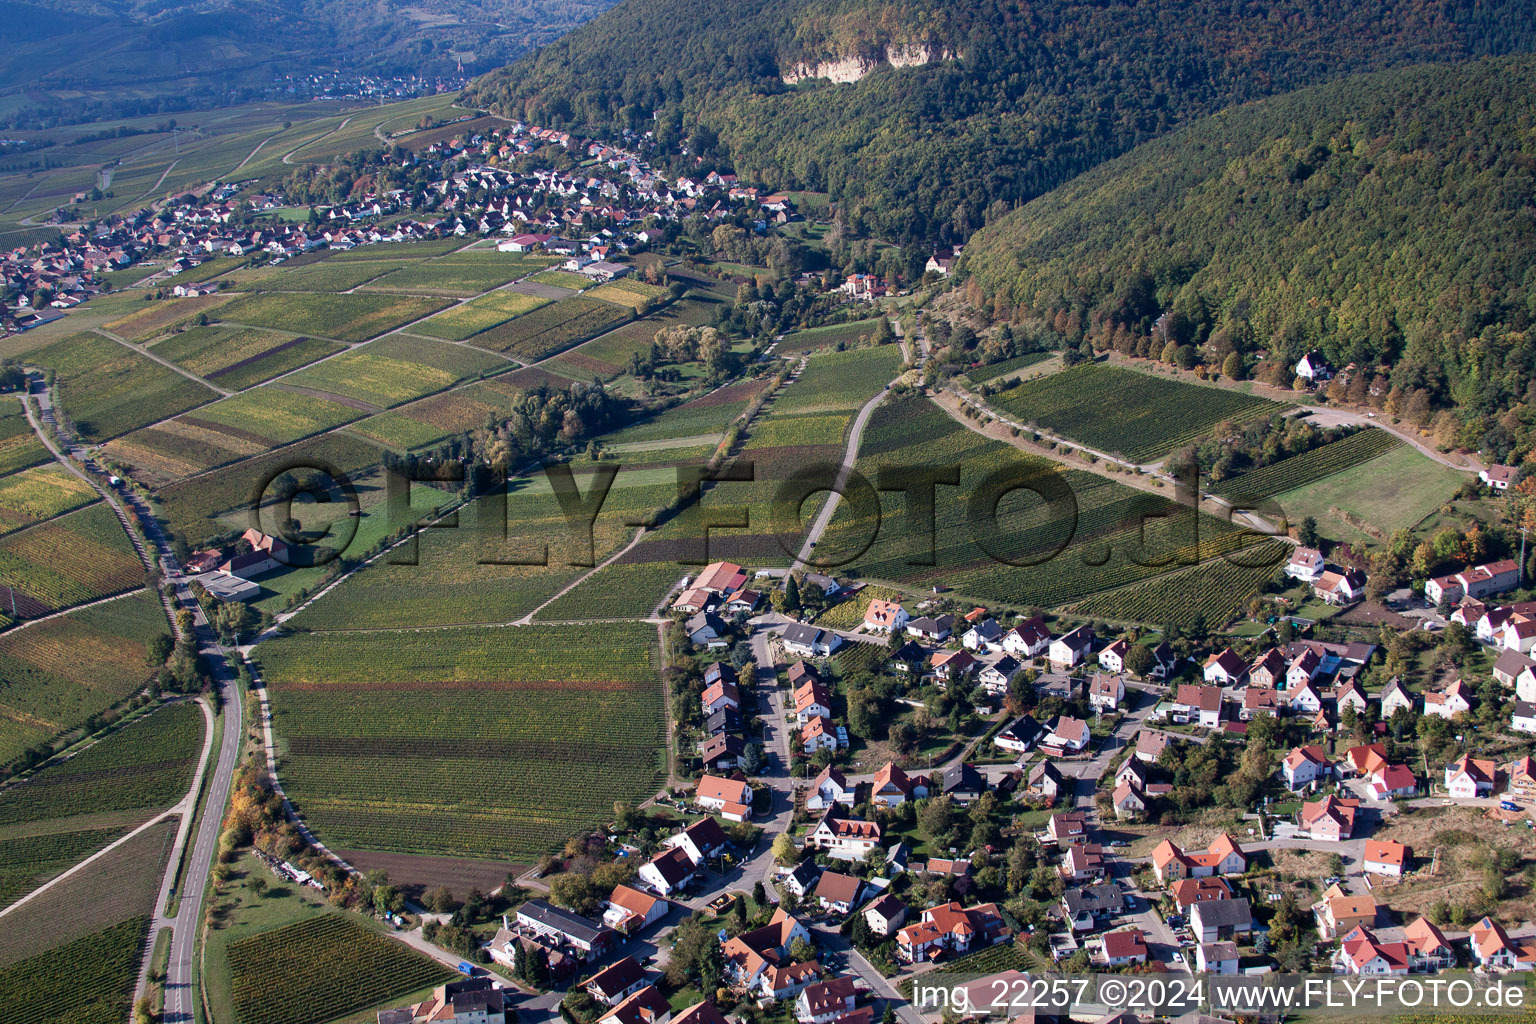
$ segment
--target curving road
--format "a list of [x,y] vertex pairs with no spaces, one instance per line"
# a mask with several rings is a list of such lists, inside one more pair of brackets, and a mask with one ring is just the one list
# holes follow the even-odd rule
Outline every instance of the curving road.
[[[225,718],[216,765],[207,779],[205,813],[196,824],[192,847],[180,858],[172,857],[166,869],[150,930],[150,942],[164,928],[171,929],[170,955],[164,987],[165,1008],[162,1020],[170,1024],[195,1020],[194,955],[204,896],[217,849],[224,808],[228,798],[244,732],[242,701],[237,677],[226,659],[225,651],[179,572],[172,549],[153,515],[140,497],[131,491],[119,496],[103,490],[103,496],[126,522],[125,504],[132,507],[153,551],[140,553],[148,560],[156,556],[175,584],[175,607],[192,612],[193,635],[216,686]],[[37,400],[42,420],[54,429],[64,444],[64,453],[56,456],[77,463],[96,478],[107,474],[53,416],[51,395],[38,384],[30,396]],[[179,860],[182,864],[180,890],[176,915],[165,914],[166,899],[173,891]],[[144,994],[147,984],[147,962],[141,965],[135,999]],[[196,813],[196,793],[187,798],[188,814]]]

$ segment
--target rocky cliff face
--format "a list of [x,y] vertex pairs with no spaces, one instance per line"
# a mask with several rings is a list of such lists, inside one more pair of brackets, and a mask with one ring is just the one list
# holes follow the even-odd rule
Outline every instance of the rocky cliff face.
[[860,55],[839,57],[815,63],[798,62],[782,73],[782,80],[790,86],[806,79],[826,79],[836,83],[854,83],[883,66],[901,68],[925,65],[954,56],[946,51],[936,51],[923,43],[889,44],[878,58]]

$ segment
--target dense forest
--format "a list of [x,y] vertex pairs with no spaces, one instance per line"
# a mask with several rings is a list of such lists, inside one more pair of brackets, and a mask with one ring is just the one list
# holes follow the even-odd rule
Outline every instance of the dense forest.
[[[1536,49],[1536,27],[1527,4],[1507,0],[1328,3],[1318,0],[1036,0],[764,0],[628,0],[540,51],[477,81],[468,92],[469,101],[507,115],[560,126],[652,128],[677,167],[726,166],[776,187],[826,190],[842,201],[854,227],[897,241],[958,241],[999,213],[1180,124],[1226,107],[1354,72],[1412,63]],[[830,74],[869,71],[856,83],[786,82],[837,58],[846,62]]]
[[1425,423],[1436,409],[1455,408],[1463,425],[1458,442],[1508,455],[1536,374],[1536,133],[1536,59],[1503,59],[1403,69],[1336,82],[1218,114],[1096,169],[1000,220],[974,237],[960,265],[972,300],[1019,324],[1048,325],[1077,343],[1086,335],[1100,348],[1149,341],[1153,357],[1167,345],[1193,346],[1210,365],[1252,369],[1255,357],[1266,350],[1278,382],[1289,383],[1293,361],[1315,347],[1336,367],[1359,364],[1361,383],[1386,368],[1373,392],[1398,395],[1402,411]]

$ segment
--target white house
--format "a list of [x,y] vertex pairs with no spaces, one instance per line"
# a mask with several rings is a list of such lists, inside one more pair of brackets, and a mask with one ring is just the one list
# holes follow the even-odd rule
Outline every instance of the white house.
[[873,599],[866,609],[863,622],[866,629],[876,632],[888,633],[904,629],[911,616],[900,603],[882,599]]
[[1236,975],[1239,970],[1239,958],[1236,944],[1230,941],[1209,942],[1197,945],[1196,958],[1196,967],[1199,972],[1223,975]]
[[1411,853],[1408,847],[1396,841],[1367,839],[1364,845],[1362,867],[1364,872],[1393,877],[1401,877],[1410,858]]
[[1536,703],[1521,701],[1517,701],[1514,706],[1511,719],[1511,728],[1517,731],[1528,733],[1536,733]]
[[1090,706],[1105,712],[1117,709],[1125,697],[1126,692],[1123,680],[1120,676],[1097,673],[1090,679],[1088,697]]
[[1048,650],[1048,659],[1056,666],[1069,668],[1074,667],[1082,662],[1091,650],[1094,637],[1092,629],[1087,625],[1082,625],[1051,641]]
[[1294,550],[1284,571],[1287,576],[1309,583],[1315,581],[1324,571],[1326,563],[1320,552],[1316,548],[1299,547]]
[[835,652],[842,644],[842,637],[832,631],[794,622],[785,628],[782,635],[782,641],[785,653],[803,657],[813,657],[826,656]]
[[1117,674],[1125,672],[1124,659],[1129,650],[1129,644],[1123,639],[1118,639],[1099,652],[1098,661],[1101,668],[1108,672]]

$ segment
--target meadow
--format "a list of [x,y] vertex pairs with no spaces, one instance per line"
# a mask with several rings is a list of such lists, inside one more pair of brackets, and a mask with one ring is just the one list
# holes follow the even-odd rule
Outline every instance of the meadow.
[[1152,462],[1206,435],[1221,422],[1241,423],[1280,411],[1284,406],[1235,391],[1191,384],[1098,363],[1088,363],[1028,381],[993,396],[992,403],[1022,423],[1032,423],[1097,450],[1117,454],[1135,463]]
[[461,977],[452,969],[396,941],[368,929],[339,914],[325,914],[238,940],[227,947],[232,997],[240,1024],[322,1024],[424,987]]
[[643,318],[619,326],[591,340],[564,352],[550,360],[549,366],[585,380],[594,376],[609,379],[629,370],[631,355],[648,353],[658,331],[672,325],[700,326],[714,322],[719,304],[712,300],[690,298],[661,308]]
[[449,309],[412,328],[412,333],[451,341],[463,341],[476,334],[548,304],[551,300],[506,289],[501,289],[461,305]]
[[197,705],[189,701],[169,705],[130,721],[69,758],[51,764],[0,791],[0,907],[8,903],[183,797],[192,779],[196,758],[202,748],[204,717]]
[[360,342],[424,318],[446,307],[448,300],[416,296],[359,293],[333,294],[286,292],[242,295],[215,312],[220,322],[270,328],[298,334],[312,334],[344,342]]
[[[0,538],[0,578],[6,582],[7,596],[22,618],[33,617],[145,585],[145,570],[113,510],[104,503],[97,503],[27,530]],[[11,611],[8,603],[2,610]]]
[[18,398],[0,397],[0,477],[50,460],[52,457],[33,430]]
[[260,329],[216,327],[211,325],[192,328],[158,342],[151,348],[154,354],[171,361],[227,390],[241,390],[341,350],[342,346],[322,339],[288,335]]
[[91,485],[61,464],[51,462],[0,477],[0,535],[47,520],[98,500],[98,494]]
[[286,377],[283,383],[310,388],[384,409],[447,388],[468,377],[481,376],[508,368],[505,361],[470,347],[399,335],[393,335],[352,349]]
[[471,344],[510,355],[525,362],[533,362],[622,324],[632,318],[632,311],[598,300],[573,296],[539,308],[472,337]]
[[9,762],[30,747],[67,732],[139,691],[152,673],[145,661],[151,638],[171,632],[158,596],[148,593],[124,597],[0,635],[0,676],[8,683],[0,693],[0,763]]
[[581,274],[560,270],[548,270],[535,275],[530,279],[537,283],[574,290],[581,290],[590,286],[594,283],[591,279]]
[[54,371],[58,402],[73,423],[79,436],[88,441],[102,441],[172,416],[217,397],[214,391],[102,335],[87,332],[74,335],[28,354],[29,361]]
[[[653,660],[656,632],[650,625],[636,624],[431,629],[391,634],[387,646],[372,632],[295,634],[270,641],[255,649],[261,673],[271,691],[284,787],[308,823],[329,844],[342,848],[506,860],[525,864],[607,817],[615,800],[637,802],[655,791],[665,766],[662,694]],[[424,830],[418,809],[431,805],[435,827]]]
[[1431,460],[1409,445],[1400,445],[1376,457],[1307,484],[1272,496],[1289,521],[1298,522],[1309,515],[1324,524],[1323,534],[1348,539],[1383,540],[1397,530],[1414,527],[1450,500],[1468,476]]

